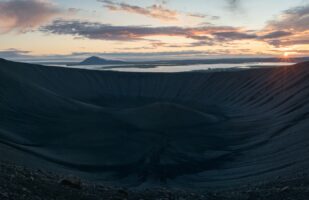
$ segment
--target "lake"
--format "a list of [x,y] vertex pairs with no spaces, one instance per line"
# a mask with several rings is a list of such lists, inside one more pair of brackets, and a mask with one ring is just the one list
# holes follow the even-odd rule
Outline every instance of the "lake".
[[254,63],[250,62],[252,63],[243,63],[237,64],[233,63],[229,64],[225,63],[226,64],[206,64],[184,65],[168,65],[156,66],[151,64],[147,65],[148,64],[144,64],[141,66],[136,67],[138,66],[136,64],[116,65],[87,65],[73,66],[57,65],[60,67],[77,68],[93,70],[115,71],[128,72],[153,72],[151,73],[160,72],[171,73],[175,72],[179,72],[202,71],[206,70],[227,69],[239,69],[255,67],[281,66],[286,66],[295,64],[296,63],[278,62],[258,62]]

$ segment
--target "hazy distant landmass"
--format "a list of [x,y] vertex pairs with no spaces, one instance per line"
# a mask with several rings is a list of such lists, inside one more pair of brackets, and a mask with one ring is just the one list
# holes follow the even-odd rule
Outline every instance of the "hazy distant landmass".
[[164,65],[183,65],[206,64],[237,64],[246,63],[267,62],[284,62],[297,63],[307,61],[309,61],[309,57],[298,57],[285,59],[283,58],[233,58],[211,59],[201,59],[179,60],[171,60],[143,61],[130,61],[110,60],[106,59],[95,56],[92,56],[79,63],[70,63],[69,65],[75,66],[73,65],[113,65],[134,64],[137,66],[141,66],[145,67],[146,64],[149,68],[149,66]]
[[182,60],[177,60],[157,61],[153,61],[153,63],[173,63],[177,65],[183,65],[202,64],[226,64],[224,63],[233,64],[247,63],[262,62],[292,62],[297,63],[307,61],[309,61],[309,57],[299,57],[291,58],[287,59],[274,57],[270,58],[256,58],[252,57],[254,58],[230,58],[214,59],[210,59]]
[[0,59],[0,110],[1,114],[0,137],[1,159],[34,168],[42,168],[63,173],[74,174],[92,180],[117,185],[135,187],[141,186],[145,187],[162,186],[192,188],[223,188],[246,184],[251,184],[279,177],[287,178],[301,172],[309,172],[309,134],[309,100],[309,62],[286,67],[203,73],[198,72],[176,73],[132,73],[61,68],[11,62]]
[[269,63],[273,62],[274,63],[284,63],[282,62],[291,63],[297,63],[302,62],[309,61],[309,57],[292,57],[288,58],[268,57],[262,58],[258,57],[246,58],[223,58],[191,59],[167,60],[142,60],[138,61],[126,60],[108,59],[97,56],[93,56],[80,61],[81,62],[70,60],[72,61],[53,61],[27,60],[27,63],[30,63],[46,65],[56,65],[79,66],[104,65],[125,66],[127,65],[145,68],[145,67],[162,66],[188,65],[205,64],[235,64],[252,63],[256,63],[260,62],[263,63],[267,62]]
[[[207,71],[211,70],[222,71],[238,69],[245,68],[277,66],[290,65],[300,62],[309,61],[309,57],[302,57],[285,59],[281,58],[233,58],[215,59],[193,60],[167,60],[149,61],[129,62],[125,61],[109,60],[98,57],[90,57],[79,63],[72,63],[64,65],[66,66],[71,66],[76,68],[96,70],[107,70],[129,72],[163,72],[170,73],[177,72],[200,71]],[[50,62],[48,65],[52,65]],[[57,66],[63,66],[62,64]]]
[[109,60],[94,56],[90,57],[79,63],[71,64],[72,65],[109,65],[122,64],[126,64],[127,62],[116,60]]

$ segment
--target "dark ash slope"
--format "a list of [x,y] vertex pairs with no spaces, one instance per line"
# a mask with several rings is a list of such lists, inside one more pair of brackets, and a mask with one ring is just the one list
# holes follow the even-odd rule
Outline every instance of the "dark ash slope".
[[52,170],[75,173],[88,178],[100,181],[131,186],[166,184],[179,187],[224,187],[266,180],[276,176],[288,176],[308,170],[309,164],[309,69],[309,62],[289,67],[248,70],[233,72],[156,74],[107,72],[49,67],[9,62],[1,59],[0,64],[0,143],[1,159],[12,161],[32,167],[47,167]]

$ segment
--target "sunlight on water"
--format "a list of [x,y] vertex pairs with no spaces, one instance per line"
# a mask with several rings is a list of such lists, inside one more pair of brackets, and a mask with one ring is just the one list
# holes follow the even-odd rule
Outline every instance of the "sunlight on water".
[[136,67],[138,66],[132,64],[122,65],[90,65],[70,66],[58,65],[59,67],[78,68],[82,69],[111,71],[132,72],[163,72],[167,73],[180,72],[201,71],[223,69],[221,70],[228,69],[240,69],[256,67],[277,66],[286,66],[291,65],[296,63],[280,62],[258,62],[256,63],[245,63],[237,64],[233,63],[231,64],[207,64],[185,65],[168,65],[162,66],[144,65],[140,67]]
[[199,71],[209,70],[220,69],[241,68],[249,68],[253,66],[261,66],[259,67],[268,66],[282,66],[291,65],[295,63],[244,63],[242,64],[204,64],[192,65],[172,66],[159,66],[151,68],[124,68],[126,67],[120,68],[113,68],[112,70],[116,71],[137,72],[180,72]]

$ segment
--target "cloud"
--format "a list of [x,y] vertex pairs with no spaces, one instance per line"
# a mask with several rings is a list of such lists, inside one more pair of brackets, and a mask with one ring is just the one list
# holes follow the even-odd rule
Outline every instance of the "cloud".
[[[151,37],[165,36],[172,37],[182,37],[192,39],[192,42],[180,44],[170,44],[162,43],[160,47],[175,48],[181,47],[186,48],[204,46],[224,45],[229,46],[232,42],[244,40],[266,43],[275,47],[286,47],[294,45],[307,45],[309,40],[309,28],[306,28],[307,25],[302,26],[303,22],[302,20],[307,18],[307,6],[301,7],[293,8],[283,12],[278,19],[267,22],[269,23],[263,29],[253,31],[238,27],[224,26],[217,26],[210,24],[203,24],[193,27],[167,26],[151,27],[153,26],[118,26],[94,22],[74,20],[55,20],[51,24],[41,27],[42,32],[61,35],[71,35],[77,38],[83,38],[101,40],[124,41],[133,41],[146,40],[152,43],[157,43],[161,41],[151,39]],[[154,46],[146,47],[147,49],[158,48],[159,46]],[[290,21],[297,23],[295,24],[287,20],[287,18],[294,19]],[[295,27],[285,29],[282,27]],[[204,17],[204,15],[196,15],[200,17]]]
[[202,19],[208,17],[207,15],[196,13],[192,13],[187,15],[191,17],[202,18]]
[[275,19],[268,22],[264,30],[270,32],[270,33],[260,38],[264,39],[268,43],[276,47],[284,47],[296,45],[308,45],[309,43],[309,4],[305,4],[307,5],[295,7],[287,10],[283,12]]
[[218,39],[225,40],[238,40],[249,39],[253,39],[257,38],[257,35],[255,34],[250,34],[243,32],[237,32],[231,31],[233,32],[218,32],[213,34],[217,36],[218,37],[220,38]]
[[[43,32],[61,35],[71,35],[77,38],[83,38],[100,40],[123,41],[137,41],[142,40],[149,41],[151,46],[147,47],[143,47],[143,49],[155,49],[159,47],[176,48],[186,48],[203,46],[226,45],[230,42],[244,40],[251,40],[256,41],[267,42],[272,45],[274,42],[269,40],[283,37],[292,34],[291,32],[277,31],[262,34],[258,32],[255,33],[235,27],[204,25],[206,26],[190,27],[166,26],[159,27],[141,26],[118,26],[84,21],[70,20],[71,21],[63,20],[57,20],[50,24],[39,29]],[[179,43],[175,44],[166,43],[156,40],[152,40],[149,38],[158,36],[181,37],[192,39],[192,42],[180,44]],[[129,48],[128,50],[137,50],[135,49]]]
[[142,40],[146,40],[146,37],[153,36],[177,36],[191,38],[197,40],[204,40],[208,38],[212,35],[215,37],[217,32],[235,32],[237,31],[237,28],[221,26],[207,26],[188,28],[184,27],[170,26],[159,27],[139,26],[116,26],[105,24],[84,21],[70,20],[72,21],[62,20],[55,20],[53,23],[45,26],[40,29],[43,32],[62,35],[69,35],[91,39],[106,40],[131,41]]
[[188,17],[192,17],[202,19],[204,19],[217,20],[221,18],[218,16],[214,16],[198,13],[188,13],[187,15]]
[[228,4],[228,9],[232,10],[233,11],[238,10],[240,8],[241,0],[226,0],[226,1]]
[[73,8],[69,8],[67,12],[67,13],[71,15],[75,15],[82,11],[82,9]]
[[309,29],[309,4],[302,6],[293,8],[285,11],[276,19],[269,22],[267,28],[270,29],[285,30],[304,31]]
[[276,47],[288,46],[297,45],[309,45],[309,38],[307,39],[295,39],[279,40],[269,40],[268,43]]
[[132,5],[125,3],[118,3],[113,1],[107,0],[97,0],[100,2],[104,3],[106,8],[112,11],[122,11],[143,15],[161,20],[165,20],[172,21],[178,20],[178,15],[179,15],[177,11],[171,10],[163,6],[166,2],[164,1],[159,4],[155,4],[151,6],[145,8],[138,6]]
[[285,31],[273,31],[275,32],[271,32],[267,34],[260,37],[262,39],[268,39],[279,38],[289,36],[291,36],[293,33]]
[[132,5],[125,3],[121,3],[110,0],[96,0],[103,3],[105,8],[106,8],[112,11],[122,11],[130,13],[138,14],[142,15],[161,20],[162,21],[178,21],[180,16],[192,17],[195,18],[204,19],[206,18],[212,20],[216,20],[220,18],[217,16],[212,16],[204,14],[198,13],[186,13],[174,10],[172,10],[166,7],[167,1],[162,0],[158,0],[155,2],[157,3],[152,5],[145,8],[140,6]]
[[[143,40],[148,41],[152,44],[148,47],[142,47],[145,49],[155,49],[159,47],[174,48],[182,47],[186,48],[204,46],[212,46],[217,45],[224,46],[229,46],[232,42],[244,40],[265,43],[277,47],[286,47],[294,45],[307,45],[309,40],[309,28],[305,28],[308,24],[304,25],[303,19],[307,19],[308,15],[308,6],[302,6],[283,11],[279,18],[268,22],[264,29],[258,30],[248,30],[239,27],[223,26],[217,26],[210,24],[203,24],[193,27],[169,26],[161,26],[157,27],[147,26],[118,26],[94,22],[75,20],[56,20],[51,23],[40,28],[41,31],[46,33],[62,35],[70,35],[79,38],[83,38],[100,40],[123,41],[136,41]],[[156,40],[150,38],[159,36],[172,37],[182,37],[191,39],[191,42],[180,44],[166,43]],[[196,14],[199,17],[206,17],[206,15]],[[107,0],[100,0],[106,2],[111,2]]]
[[8,32],[14,30],[21,32],[30,30],[43,24],[51,19],[55,16],[61,13],[60,9],[50,2],[46,0],[6,0],[0,2],[0,32]]

